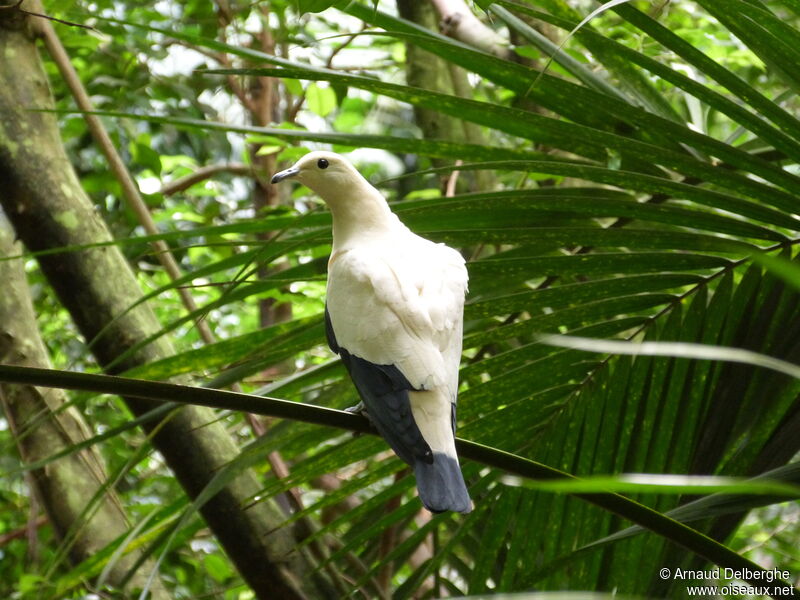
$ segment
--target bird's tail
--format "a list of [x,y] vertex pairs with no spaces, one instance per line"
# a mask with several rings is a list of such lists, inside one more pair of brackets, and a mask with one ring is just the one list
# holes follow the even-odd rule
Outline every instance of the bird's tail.
[[438,513],[450,510],[461,513],[469,513],[473,508],[457,458],[441,452],[433,452],[433,462],[429,464],[419,459],[415,460],[414,469],[420,498],[424,506],[432,512]]

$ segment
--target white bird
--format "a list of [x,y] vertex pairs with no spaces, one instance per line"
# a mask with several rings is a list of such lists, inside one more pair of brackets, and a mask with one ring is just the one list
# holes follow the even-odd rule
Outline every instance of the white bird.
[[329,260],[325,317],[328,342],[332,350],[339,354],[357,389],[370,420],[399,457],[414,468],[420,499],[429,511],[471,512],[472,505],[459,465],[455,447],[456,404],[462,339],[463,308],[468,278],[463,257],[455,250],[413,234],[391,211],[384,197],[345,158],[330,152],[310,152],[291,167],[272,176],[273,184],[292,177],[316,192],[331,209],[333,224],[333,246]]

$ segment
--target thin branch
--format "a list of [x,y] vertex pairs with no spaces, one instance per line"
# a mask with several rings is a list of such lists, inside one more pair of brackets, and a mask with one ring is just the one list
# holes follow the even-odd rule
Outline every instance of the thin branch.
[[[369,595],[369,590],[363,588],[359,590],[365,598],[378,598],[381,600],[391,600],[391,596],[387,595],[384,589],[380,587],[377,581],[374,577],[370,576],[368,579],[375,593],[374,597]],[[352,552],[347,552],[344,556],[345,560],[357,571],[363,576],[367,575],[370,570],[358,556]],[[332,536],[329,541],[334,551],[341,551],[344,545],[340,539]],[[345,576],[346,580],[350,583],[351,587],[355,587],[356,581],[349,577]]]
[[[249,113],[253,114],[257,109],[256,104],[251,97],[240,84],[236,76],[232,75],[227,75],[226,80],[231,91],[242,104]],[[230,67],[232,64],[229,58],[226,54],[222,53],[222,54],[217,55],[217,60],[224,66]]]
[[[457,181],[460,174],[460,170],[453,170],[448,178],[445,191],[445,197],[453,197],[455,194]],[[457,159],[454,166],[458,167],[464,163],[461,159]]]
[[25,0],[19,0],[15,3],[17,4],[10,5],[6,5],[0,6],[0,11],[8,11],[17,10],[21,12],[23,12],[21,8],[20,7],[22,3]]
[[[164,47],[175,45],[190,49],[218,63],[225,68],[233,68],[233,64],[225,53],[211,51],[206,48],[192,44],[184,40],[179,40],[173,39],[163,43]],[[232,75],[227,75],[226,80],[231,91],[245,108],[251,113],[254,109],[254,105],[246,92],[239,82],[236,76]]]
[[19,11],[27,15],[37,17],[51,21],[54,21],[65,25],[82,28],[93,31],[97,31],[94,27],[83,24],[60,19],[55,17],[50,16],[43,14],[32,12],[22,9]]
[[[94,108],[61,42],[50,24],[44,21],[39,24],[39,31],[80,109],[84,111],[84,117],[96,141],[105,155],[124,192],[127,199],[148,234],[155,235],[159,233],[133,179],[116,150],[113,143],[98,117],[92,113]],[[152,244],[159,261],[173,281],[181,279],[182,273],[167,243],[162,240],[155,240]],[[212,344],[217,340],[203,317],[199,317],[195,322],[201,338],[205,344]],[[198,310],[190,289],[181,285],[177,290],[185,307],[190,314]],[[209,175],[207,170],[203,173],[198,172],[181,181],[173,183],[171,194],[184,186],[192,185],[191,177],[196,182]],[[278,454],[274,453],[270,457],[271,466],[288,474],[288,469]],[[299,492],[293,489],[294,495],[289,493],[289,498],[299,503]],[[223,64],[227,64],[227,56],[221,55],[217,58]],[[233,384],[234,391],[240,391],[238,384]],[[256,171],[249,169],[251,174]]]
[[202,181],[213,178],[216,175],[222,173],[228,173],[236,175],[248,175],[252,176],[256,175],[256,170],[252,166],[241,163],[228,163],[224,164],[209,165],[202,167],[187,175],[174,180],[166,184],[160,189],[159,193],[165,196],[169,196],[183,191]]
[[46,514],[42,514],[33,522],[29,521],[25,526],[10,531],[0,536],[0,548],[4,547],[13,540],[25,537],[29,534],[31,526],[32,525],[37,528],[41,527],[50,522]]
[[[249,90],[242,86],[234,75],[227,75],[227,82],[230,89],[258,125],[266,126],[273,120],[276,92],[273,78],[258,77]],[[256,155],[251,153],[253,166],[241,165],[222,165],[207,167],[172,183],[169,188],[180,189],[182,185],[187,187],[217,173],[226,171],[247,174],[256,179],[255,195],[262,192],[268,196],[275,191],[267,185],[269,176],[275,169],[275,157]],[[310,544],[310,549],[343,595],[346,591],[343,582],[343,576],[327,558],[324,546],[319,540],[314,539]],[[261,6],[262,24],[261,31],[253,36],[260,44],[263,53],[275,54],[274,40],[268,27],[269,15],[267,6]],[[288,513],[300,513],[305,509],[299,487],[292,486],[283,494],[283,505]],[[278,450],[267,454],[267,459],[273,472],[278,479],[284,480],[290,477],[289,467]],[[220,25],[219,34],[223,42],[227,42],[224,29],[234,21],[228,3],[222,0],[216,0]],[[259,437],[267,434],[267,428],[253,413],[247,412],[245,417],[255,435]],[[306,539],[314,534],[313,522],[306,516],[298,520],[298,532]],[[227,53],[210,54],[202,49],[197,49],[226,67],[232,66]],[[240,384],[234,383],[231,388],[236,392],[241,392]],[[271,202],[266,198],[266,205]]]
[[286,112],[286,121],[290,123],[294,123],[296,119],[298,113],[302,107],[305,102],[305,94],[301,94],[298,98]]
[[454,38],[464,43],[504,59],[509,60],[513,54],[504,38],[477,18],[469,8],[464,0],[431,0],[441,19],[440,28],[444,34]]
[[[297,402],[233,392],[113,376],[4,365],[0,365],[0,381],[21,384],[96,392],[166,402],[171,401],[253,413],[364,433],[377,434],[365,417],[344,411]],[[741,571],[748,575],[744,580],[759,586],[771,573],[722,544],[682,523],[644,505],[616,493],[572,493],[570,495],[595,505],[656,533],[715,564]],[[456,442],[459,455],[527,479],[575,479],[570,474],[537,462],[491,447],[458,438]],[[792,587],[787,581],[775,580],[774,585]]]
[[15,3],[17,4],[0,6],[0,12],[5,11],[14,11],[24,15],[36,17],[60,23],[66,25],[96,31],[94,27],[80,23],[68,21],[36,12],[26,10],[21,7],[23,0],[19,0]]
[[[50,22],[46,20],[34,21],[34,26],[44,42],[61,75],[71,92],[78,106],[84,113],[84,118],[96,142],[105,156],[111,170],[120,185],[129,204],[136,214],[140,223],[148,234],[155,235],[159,232],[134,180],[116,149],[109,135],[98,116],[94,114],[94,107],[64,47]],[[161,240],[151,242],[160,263],[173,281],[178,279],[183,275],[167,243]],[[189,290],[179,287],[178,293],[184,306],[189,313],[195,312],[198,308]],[[207,343],[213,342],[213,336],[207,322],[201,317],[194,321],[202,339]]]
[[331,69],[333,65],[333,61],[336,56],[343,50],[349,46],[359,35],[359,33],[363,32],[367,29],[367,24],[366,22],[362,24],[360,32],[351,35],[341,44],[337,46],[333,49],[326,62],[326,68]]

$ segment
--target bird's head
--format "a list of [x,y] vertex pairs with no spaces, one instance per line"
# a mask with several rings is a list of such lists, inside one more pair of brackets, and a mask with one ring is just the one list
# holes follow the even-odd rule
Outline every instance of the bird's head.
[[274,184],[286,179],[293,178],[308,187],[321,197],[330,209],[333,217],[334,248],[339,244],[345,244],[353,236],[362,238],[368,232],[378,232],[382,234],[401,225],[397,217],[393,215],[382,194],[367,181],[348,160],[337,154],[330,152],[315,151],[305,155],[293,166],[274,175],[270,181]]
[[326,201],[348,190],[352,190],[355,185],[365,180],[347,159],[335,153],[322,151],[314,151],[305,155],[291,167],[275,174],[270,181],[274,184],[286,179],[293,178],[305,185],[321,196]]

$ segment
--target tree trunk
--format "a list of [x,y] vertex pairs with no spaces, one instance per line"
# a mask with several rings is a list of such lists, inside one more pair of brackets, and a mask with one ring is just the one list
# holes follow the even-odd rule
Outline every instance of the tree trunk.
[[[105,466],[98,452],[91,448],[66,456],[32,472],[36,493],[58,537],[70,544],[69,557],[77,564],[89,558],[128,531],[127,516],[113,490],[106,489],[96,504],[87,507],[87,501],[96,495],[107,480]],[[40,388],[24,385],[0,384],[0,401],[17,443],[23,464],[32,464],[92,437],[80,413],[73,407],[65,407],[68,398],[61,390]],[[0,296],[0,362],[12,365],[52,369],[46,348],[40,336],[25,274],[21,260],[0,260],[0,277],[4,291]],[[108,582],[119,588],[141,553],[134,551],[119,558],[110,570]],[[0,212],[0,258],[19,254],[21,246],[14,243],[10,225]],[[154,564],[149,559],[140,566],[127,585],[130,590],[143,589]],[[152,586],[152,598],[158,600],[170,597],[157,579]]]
[[[406,78],[409,85],[450,94],[455,94],[448,63],[439,57],[420,48],[411,41],[406,43]],[[417,123],[426,138],[437,139],[463,140],[463,128],[460,120],[431,109],[414,106],[414,110]],[[431,4],[417,0],[397,0],[398,13],[403,18],[429,29],[436,29],[438,20],[436,12]]]
[[[4,30],[0,22],[0,143],[0,199],[20,238],[31,251],[109,241],[110,235],[103,221],[83,191],[64,152],[54,115],[30,109],[52,110],[53,102],[36,48],[25,27]],[[116,246],[109,246],[42,256],[40,267],[90,346],[99,363],[104,366],[125,355],[110,371],[117,372],[173,354],[170,343],[163,337],[133,351],[127,351],[161,329],[149,306],[144,303],[125,313],[141,294],[134,275]],[[249,503],[261,487],[252,471],[243,471],[203,506],[201,513],[247,583],[260,598],[299,598],[327,596],[328,588],[304,560],[289,529],[279,527],[285,519],[273,502]],[[237,457],[237,447],[211,409],[185,406],[160,426],[152,441],[190,497],[196,498],[216,473]],[[140,415],[157,404],[136,399],[125,399],[133,414]]]
[[[420,48],[410,40],[406,44],[406,80],[409,85],[439,92],[469,98],[471,94],[471,88],[464,70]],[[486,145],[487,141],[480,126],[444,114],[434,110],[415,106],[414,110],[417,124],[426,138]],[[438,15],[432,3],[415,0],[397,0],[398,13],[403,18],[434,31],[438,30]],[[470,188],[481,190],[493,189],[494,179],[489,172],[478,171],[469,175],[474,181]],[[442,182],[442,190],[446,187],[447,175]],[[448,164],[441,161],[434,161],[437,166]]]

